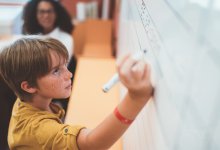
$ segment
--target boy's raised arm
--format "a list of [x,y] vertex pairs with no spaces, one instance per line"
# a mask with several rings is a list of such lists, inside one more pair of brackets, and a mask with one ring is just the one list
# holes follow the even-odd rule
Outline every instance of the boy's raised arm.
[[94,150],[107,149],[111,147],[122,135],[126,130],[144,106],[148,101],[153,94],[153,88],[150,82],[150,69],[147,64],[140,60],[135,60],[130,56],[126,56],[119,62],[118,69],[119,76],[121,81],[128,90],[128,91],[124,99],[119,104],[116,108],[114,112],[110,114],[107,118],[94,129],[92,130],[86,129],[82,129],[79,134],[77,140],[78,145],[81,150]]

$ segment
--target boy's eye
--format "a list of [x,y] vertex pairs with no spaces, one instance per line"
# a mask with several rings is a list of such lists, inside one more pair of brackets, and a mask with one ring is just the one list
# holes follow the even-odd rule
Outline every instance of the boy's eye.
[[60,73],[60,69],[58,68],[57,68],[53,70],[53,74],[57,75],[58,74]]

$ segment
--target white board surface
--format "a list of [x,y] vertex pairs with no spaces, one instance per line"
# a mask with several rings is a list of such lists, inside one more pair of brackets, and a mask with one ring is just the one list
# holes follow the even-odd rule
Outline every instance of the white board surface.
[[125,150],[215,150],[220,149],[220,66],[220,1],[216,0],[184,0],[180,1],[174,0],[121,0],[121,8],[120,13],[118,51],[117,56],[119,57],[124,53],[131,52],[133,53],[147,51],[144,58],[151,64],[152,72],[152,78],[155,89],[155,94],[154,99],[149,102],[123,137],[123,145]]

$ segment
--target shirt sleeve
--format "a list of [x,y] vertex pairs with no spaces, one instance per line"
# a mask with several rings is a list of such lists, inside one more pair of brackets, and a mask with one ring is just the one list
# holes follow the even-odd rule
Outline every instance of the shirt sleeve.
[[41,125],[37,131],[36,133],[36,137],[38,141],[38,142],[42,147],[42,149],[55,150],[61,149],[70,150],[78,150],[78,146],[76,140],[80,130],[84,128],[83,126],[72,126],[64,124],[60,124],[56,122],[48,121],[46,122],[41,124]]

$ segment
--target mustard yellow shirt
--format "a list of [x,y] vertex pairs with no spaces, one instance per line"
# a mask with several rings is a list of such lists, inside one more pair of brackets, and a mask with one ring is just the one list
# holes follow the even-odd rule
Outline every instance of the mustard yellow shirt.
[[50,104],[50,108],[56,113],[51,113],[47,111],[43,111],[36,108],[27,103],[23,102],[19,99],[17,99],[14,105],[10,122],[8,136],[8,140],[9,146],[11,150],[69,150],[78,150],[76,139],[79,132],[83,127],[81,126],[72,126],[62,123],[61,119],[64,114],[64,110],[59,107],[59,106],[52,103]]

